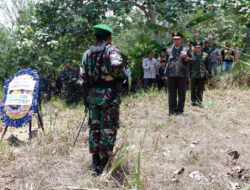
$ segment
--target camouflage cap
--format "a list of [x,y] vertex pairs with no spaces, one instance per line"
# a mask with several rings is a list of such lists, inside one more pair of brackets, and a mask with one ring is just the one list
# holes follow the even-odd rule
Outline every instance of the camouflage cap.
[[94,34],[101,34],[106,33],[113,34],[113,33],[112,29],[108,26],[104,24],[98,24],[100,25],[95,25],[94,28]]

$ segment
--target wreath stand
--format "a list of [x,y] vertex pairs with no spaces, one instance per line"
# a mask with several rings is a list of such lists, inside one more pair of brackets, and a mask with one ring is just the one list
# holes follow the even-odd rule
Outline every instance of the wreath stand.
[[[43,132],[44,134],[44,129],[43,122],[41,116],[39,112],[39,105],[37,108],[38,121],[40,124]],[[29,120],[29,140],[31,140],[32,136],[31,132],[32,126],[32,118],[30,122]],[[1,140],[2,140],[5,135],[7,131],[9,126],[7,124],[2,135]]]

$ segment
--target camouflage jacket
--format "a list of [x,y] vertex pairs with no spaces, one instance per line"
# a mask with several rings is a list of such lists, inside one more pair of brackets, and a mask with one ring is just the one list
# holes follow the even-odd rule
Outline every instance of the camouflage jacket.
[[60,73],[60,76],[62,84],[68,85],[70,81],[71,81],[74,76],[73,76],[74,74],[72,69],[67,67],[63,67]]
[[[120,51],[115,45],[107,44],[104,51],[103,56],[103,64],[98,64],[91,62],[91,49],[87,50],[84,54],[82,62],[82,71],[80,77],[83,83],[83,94],[84,98],[87,98],[89,104],[94,105],[98,105],[103,106],[119,104],[121,103],[120,96],[117,92],[115,88],[100,85],[98,88],[93,85],[96,83],[102,82],[102,84],[109,83],[115,83],[117,80],[125,78],[125,67]],[[100,46],[106,42],[102,42],[95,45],[96,46]]]

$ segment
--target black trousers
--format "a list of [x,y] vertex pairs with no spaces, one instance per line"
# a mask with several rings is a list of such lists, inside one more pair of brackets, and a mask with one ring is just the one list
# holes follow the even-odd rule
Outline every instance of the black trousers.
[[157,82],[158,90],[160,90],[167,87],[167,85],[163,79],[162,81],[162,79],[158,74],[156,80],[157,78]]
[[192,104],[201,104],[203,99],[203,93],[205,82],[205,78],[191,78],[191,98]]
[[153,86],[155,84],[155,80],[157,79],[149,78],[144,78],[144,91],[146,92],[148,88]]
[[[169,114],[179,113],[183,113],[184,109],[186,94],[186,87],[187,81],[186,83],[187,78],[185,77],[168,77],[168,83],[169,101]],[[178,104],[177,101],[177,93],[178,95]]]

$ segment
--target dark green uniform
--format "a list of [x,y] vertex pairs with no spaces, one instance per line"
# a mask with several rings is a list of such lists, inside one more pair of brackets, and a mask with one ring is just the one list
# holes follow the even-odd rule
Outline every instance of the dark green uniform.
[[42,100],[45,101],[49,100],[50,98],[50,85],[48,80],[42,76],[41,72],[39,75],[39,96],[38,100],[40,105],[41,105]]
[[200,54],[194,53],[192,58],[190,59],[189,70],[189,76],[191,79],[191,97],[192,105],[202,105],[203,93],[205,82],[208,70],[208,55],[207,53],[202,51]]
[[66,100],[66,103],[70,103],[71,99],[71,95],[69,86],[72,81],[73,77],[73,71],[70,67],[66,67],[66,66],[62,68],[60,75],[61,80],[63,88],[62,89],[62,98]]
[[[72,73],[72,74],[68,87],[68,93],[69,95],[67,100],[68,104],[75,103],[79,102],[79,101],[81,94],[81,89],[79,83],[78,85],[79,75],[79,68],[78,66],[78,70],[74,70],[73,68]],[[75,65],[74,67],[76,67]]]

